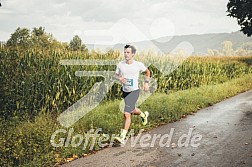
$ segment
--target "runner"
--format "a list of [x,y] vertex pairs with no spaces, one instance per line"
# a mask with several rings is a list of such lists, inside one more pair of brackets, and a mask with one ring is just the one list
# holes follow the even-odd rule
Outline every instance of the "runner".
[[142,119],[142,125],[146,125],[148,121],[147,120],[149,113],[148,111],[143,112],[139,109],[135,107],[135,105],[138,99],[140,90],[139,89],[138,85],[139,73],[141,72],[145,72],[145,79],[143,87],[144,92],[149,90],[149,84],[150,72],[145,66],[142,62],[138,62],[133,59],[136,52],[136,48],[134,46],[130,45],[126,45],[124,48],[124,54],[125,60],[120,62],[117,66],[115,74],[115,78],[121,82],[122,86],[122,95],[124,99],[125,104],[124,113],[124,119],[123,128],[121,129],[121,133],[119,137],[115,137],[115,140],[123,144],[127,133],[131,123],[131,114],[139,115]]

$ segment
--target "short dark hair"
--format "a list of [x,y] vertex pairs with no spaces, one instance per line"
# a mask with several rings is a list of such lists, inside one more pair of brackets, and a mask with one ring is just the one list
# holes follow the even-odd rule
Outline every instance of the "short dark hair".
[[124,49],[131,48],[133,54],[137,53],[136,52],[136,48],[132,45],[127,44],[127,45],[124,46]]

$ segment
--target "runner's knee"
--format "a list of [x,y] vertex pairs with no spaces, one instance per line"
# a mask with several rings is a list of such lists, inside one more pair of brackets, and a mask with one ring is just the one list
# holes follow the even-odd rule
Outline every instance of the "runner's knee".
[[131,114],[126,112],[124,114],[125,119],[126,118],[130,118]]

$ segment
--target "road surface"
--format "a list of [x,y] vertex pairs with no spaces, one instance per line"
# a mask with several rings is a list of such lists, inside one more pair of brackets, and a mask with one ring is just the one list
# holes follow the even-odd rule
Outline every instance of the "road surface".
[[[191,115],[180,121],[161,126],[150,131],[129,139],[128,140],[124,147],[111,147],[97,152],[96,154],[75,160],[67,164],[62,165],[62,167],[80,167],[84,166],[95,167],[123,167],[127,166],[142,167],[223,167],[252,167],[252,90],[250,90],[209,107],[198,111],[195,115]],[[137,140],[137,144],[133,142]]]

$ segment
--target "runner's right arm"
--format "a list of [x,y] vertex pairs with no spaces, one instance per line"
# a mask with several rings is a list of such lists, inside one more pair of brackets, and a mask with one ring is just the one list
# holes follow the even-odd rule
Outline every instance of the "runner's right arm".
[[120,74],[115,73],[114,78],[120,82],[120,83],[124,84],[128,81],[127,80],[119,75]]

